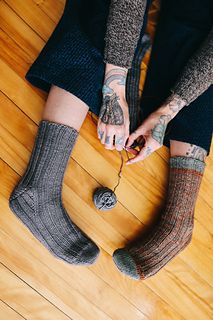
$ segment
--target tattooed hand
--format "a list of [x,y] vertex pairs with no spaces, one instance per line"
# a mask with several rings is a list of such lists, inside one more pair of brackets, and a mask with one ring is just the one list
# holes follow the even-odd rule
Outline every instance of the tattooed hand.
[[[127,164],[131,164],[139,161],[144,159],[162,146],[167,126],[170,120],[175,117],[176,114],[185,106],[185,102],[179,97],[175,95],[171,95],[165,102],[161,107],[154,112],[150,114],[146,120],[137,128],[137,130],[130,135],[127,143],[126,148],[129,152],[136,156],[128,161],[127,160]],[[136,139],[142,139],[143,143],[140,148],[140,152],[134,149],[131,149],[131,146]]]
[[128,107],[125,96],[125,88],[127,72],[127,69],[107,64],[106,69],[104,84],[102,89],[103,97],[102,105],[100,111],[97,129],[99,139],[100,139],[102,144],[104,144],[106,149],[115,149],[115,148],[119,151],[121,151],[125,145],[127,139],[129,135],[129,114]]

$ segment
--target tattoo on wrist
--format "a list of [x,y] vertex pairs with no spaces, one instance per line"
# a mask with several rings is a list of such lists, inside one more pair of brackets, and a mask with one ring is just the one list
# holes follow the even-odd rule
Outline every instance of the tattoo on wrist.
[[182,98],[175,94],[172,94],[166,101],[165,103],[168,107],[171,112],[173,113],[171,114],[175,114],[177,113],[185,106],[185,102]]
[[151,131],[152,138],[158,142],[161,146],[163,143],[164,137],[166,129],[168,122],[172,119],[171,115],[167,114],[168,115],[161,115],[158,122]]
[[190,147],[189,147],[186,152],[186,156],[191,157],[192,157],[199,160],[204,161],[207,154],[207,151],[204,149],[198,146],[191,144],[190,143]]
[[114,68],[106,73],[105,78],[104,84],[102,89],[103,97],[102,105],[100,111],[99,117],[102,122],[106,124],[115,125],[123,125],[124,123],[124,114],[119,102],[119,97],[111,86],[112,82],[116,81],[116,86],[125,86],[126,80],[127,71],[118,68]]
[[117,81],[116,84],[118,87],[121,86],[125,86],[126,82],[126,78],[127,76],[126,71],[120,69],[116,69],[116,68],[107,72],[105,76],[104,84],[102,90],[103,95],[109,94],[113,94],[114,90],[109,86],[112,85],[112,82]]

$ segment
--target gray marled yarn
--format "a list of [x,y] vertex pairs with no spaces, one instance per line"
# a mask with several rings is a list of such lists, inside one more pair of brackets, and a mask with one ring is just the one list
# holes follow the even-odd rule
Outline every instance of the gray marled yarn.
[[[113,64],[117,66],[124,67],[129,69],[132,67],[132,63],[143,23],[147,0],[112,0],[110,5],[105,38],[104,62]],[[183,99],[186,103],[188,105],[205,91],[206,91],[213,82],[213,28],[203,44],[191,58],[178,78],[176,83],[171,90]]]
[[134,54],[140,34],[141,29],[143,24],[143,20],[147,1],[145,0],[112,0],[110,4],[109,13],[107,23],[107,28],[105,38],[105,42],[104,61],[118,66],[123,67],[130,68],[131,66]]
[[117,202],[117,198],[114,192],[110,189],[106,187],[101,187],[96,189],[93,195],[93,201],[97,209],[105,211],[109,210],[115,207],[115,206]]
[[208,36],[203,43],[203,44],[192,57],[187,64],[179,78],[177,82],[171,90],[171,91],[179,96],[186,101],[187,105],[188,105],[205,91],[206,91],[211,84],[213,84],[213,27]]
[[26,172],[19,183],[11,194],[9,203],[11,209],[15,214],[28,228],[41,243],[56,257],[73,264],[92,264],[96,259],[99,253],[99,249],[71,220],[66,210],[63,205],[61,196],[63,177],[69,158],[77,137],[78,133],[75,129],[65,125],[53,123],[48,121],[41,121],[33,150]]

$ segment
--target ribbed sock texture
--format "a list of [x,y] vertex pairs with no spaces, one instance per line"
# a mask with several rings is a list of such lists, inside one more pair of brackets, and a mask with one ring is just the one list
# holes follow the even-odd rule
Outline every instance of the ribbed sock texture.
[[63,205],[61,196],[63,179],[69,158],[77,137],[79,133],[74,128],[64,125],[43,120],[40,123],[33,151],[26,171],[20,182],[15,188],[10,197],[9,203],[11,209],[15,214],[29,229],[40,242],[56,257],[73,264],[92,264],[96,259],[99,253],[98,247],[72,222]]
[[194,209],[205,167],[205,163],[199,160],[192,158],[178,156],[170,158],[170,170],[167,196],[165,206],[158,222],[148,236],[139,238],[134,242],[121,249],[116,250],[113,255],[113,259],[119,270],[129,276],[135,279],[145,279],[155,274],[188,245],[191,241],[194,223]]

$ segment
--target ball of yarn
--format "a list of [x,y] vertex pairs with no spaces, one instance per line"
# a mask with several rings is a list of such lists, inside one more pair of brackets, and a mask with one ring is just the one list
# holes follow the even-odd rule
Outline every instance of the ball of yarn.
[[93,201],[97,209],[106,211],[111,209],[114,208],[117,202],[117,198],[114,192],[110,189],[106,187],[100,187],[95,190],[93,194]]

